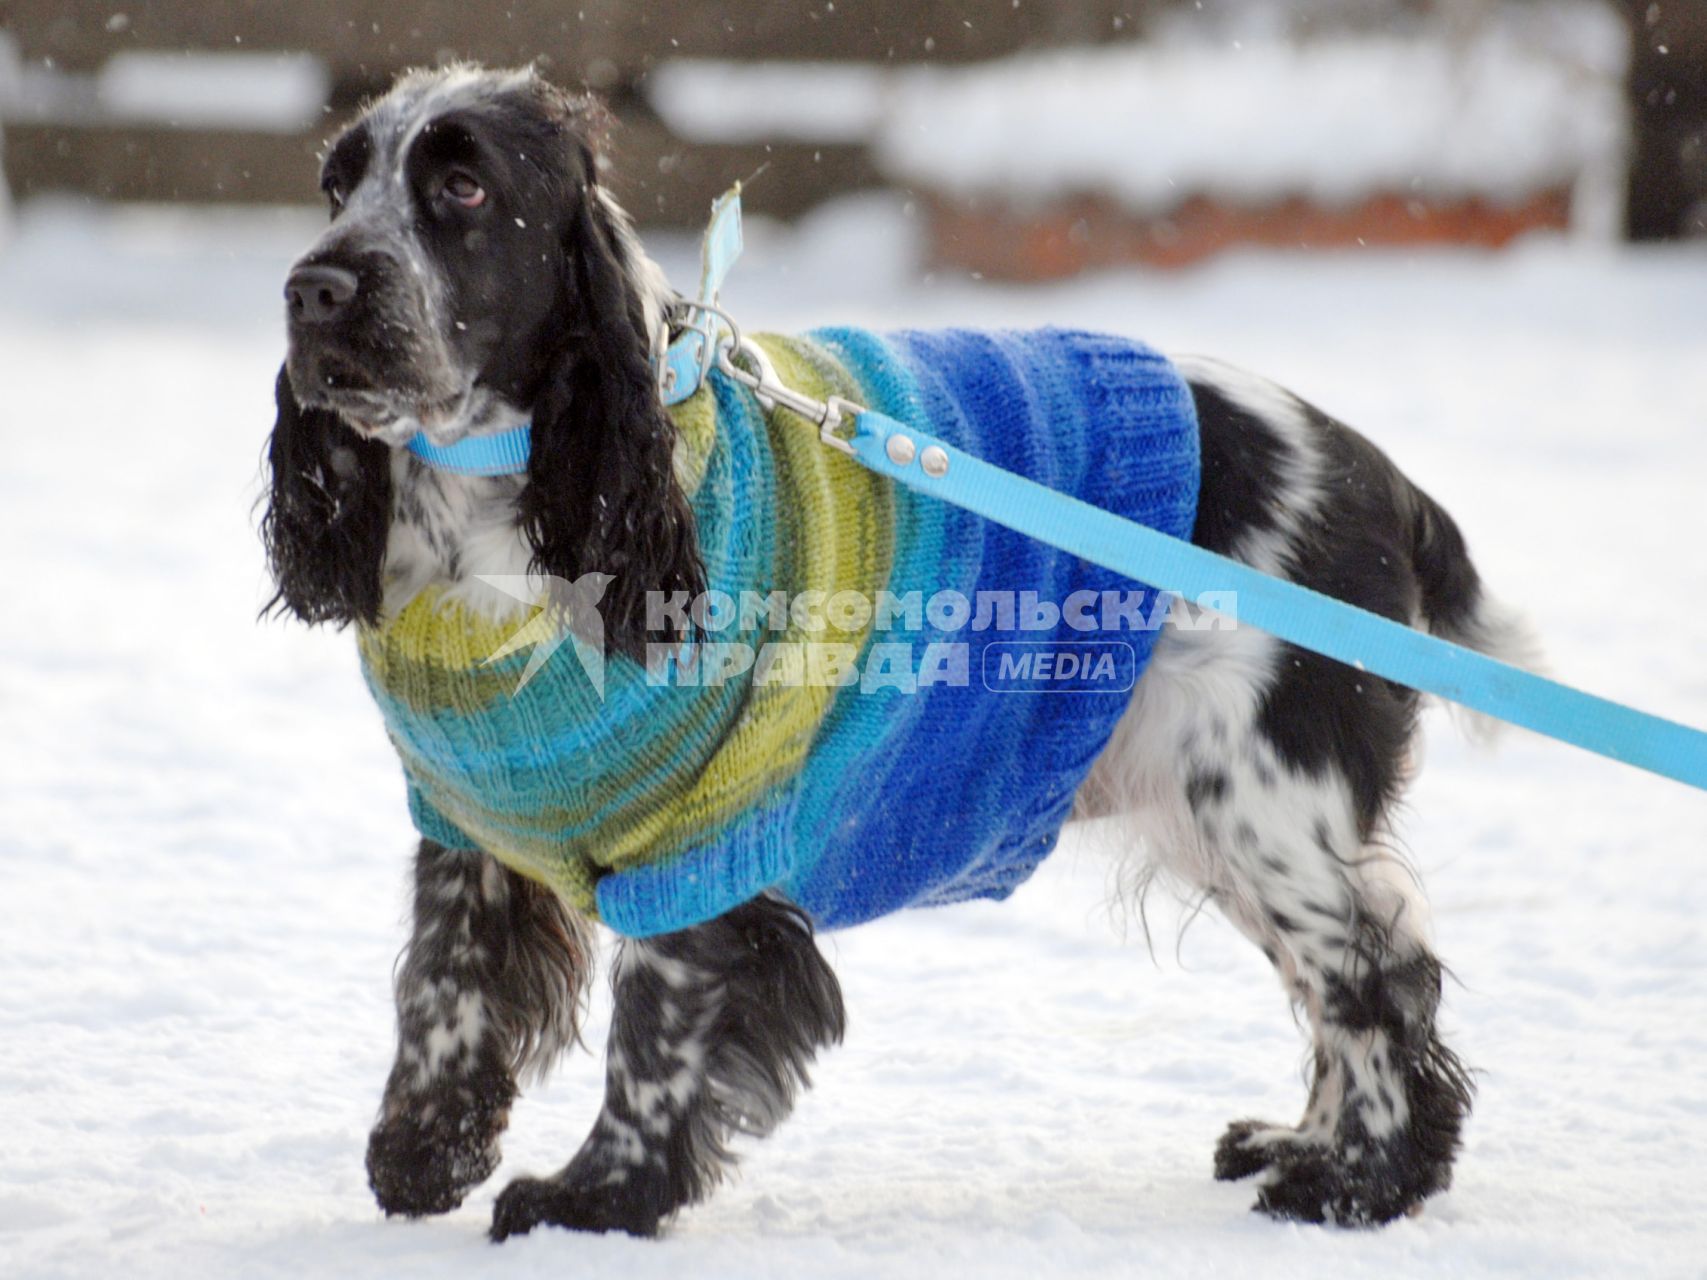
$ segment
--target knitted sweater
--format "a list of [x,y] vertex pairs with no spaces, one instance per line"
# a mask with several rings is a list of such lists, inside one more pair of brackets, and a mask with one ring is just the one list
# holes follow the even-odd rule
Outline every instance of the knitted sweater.
[[[711,600],[760,602],[781,591],[790,608],[725,609],[695,648],[648,665],[611,655],[601,693],[566,646],[517,689],[529,652],[498,653],[519,627],[479,617],[429,589],[359,638],[364,672],[403,764],[416,828],[449,847],[479,847],[632,937],[670,931],[709,919],[768,889],[779,888],[827,928],[856,924],[898,908],[1008,895],[1053,848],[1075,792],[1109,737],[1155,640],[1156,593],[943,502],[895,486],[830,448],[787,410],[767,415],[746,389],[714,371],[703,390],[672,411],[679,434],[677,472],[690,496]],[[819,397],[834,393],[935,434],[969,453],[1176,536],[1190,535],[1199,485],[1196,422],[1189,391],[1172,365],[1140,343],[1078,332],[890,334],[844,329],[758,340],[785,382]]]

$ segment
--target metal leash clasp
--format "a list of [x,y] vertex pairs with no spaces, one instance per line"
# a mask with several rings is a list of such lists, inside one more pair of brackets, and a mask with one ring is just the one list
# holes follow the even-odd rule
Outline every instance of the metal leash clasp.
[[[719,338],[716,350],[717,367],[726,375],[751,390],[768,411],[780,406],[816,425],[822,443],[854,457],[853,447],[839,432],[842,425],[866,411],[864,407],[835,394],[824,400],[805,394],[783,383],[769,359],[759,347],[744,336],[732,315],[715,305],[697,302],[690,304],[717,315],[729,330]],[[736,363],[737,355],[752,367],[747,369]]]

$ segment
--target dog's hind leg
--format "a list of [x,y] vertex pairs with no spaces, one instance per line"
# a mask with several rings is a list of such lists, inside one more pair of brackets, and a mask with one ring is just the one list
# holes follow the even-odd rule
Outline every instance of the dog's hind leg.
[[1127,811],[1141,818],[1159,866],[1207,897],[1268,956],[1313,1030],[1312,1089],[1302,1122],[1295,1126],[1244,1120],[1230,1127],[1216,1151],[1215,1174],[1223,1180],[1260,1174],[1257,1208],[1279,1217],[1358,1226],[1391,1220],[1447,1186],[1470,1096],[1468,1076],[1435,1027],[1442,971],[1426,940],[1426,905],[1407,865],[1382,845],[1386,813],[1402,780],[1415,711],[1415,696],[1394,686],[1246,630],[1169,630],[1080,805],[1086,815]]
[[424,839],[416,859],[412,935],[396,972],[399,1045],[366,1157],[370,1184],[387,1214],[421,1215],[449,1211],[493,1171],[499,1160],[499,1142],[520,1078],[540,1073],[575,1037],[591,968],[589,927],[550,891],[504,868],[484,852],[448,849]]
[[[1442,971],[1427,942],[1424,901],[1409,870],[1391,849],[1389,818],[1408,771],[1418,700],[1414,693],[1370,675],[1177,604],[1127,712],[1082,795],[1081,813],[1132,813],[1145,826],[1154,859],[1211,900],[1268,955],[1312,1025],[1314,1081],[1302,1124],[1237,1123],[1221,1141],[1214,1166],[1222,1179],[1260,1174],[1259,1209],[1286,1218],[1356,1224],[1390,1220],[1447,1186],[1471,1092],[1468,1075],[1436,1030]],[[1204,470],[1194,543],[1403,623],[1424,625],[1487,650],[1518,651],[1522,632],[1486,595],[1452,520],[1363,437],[1273,384],[1216,362],[1183,361],[1199,413]]]
[[519,1178],[503,1191],[495,1207],[491,1233],[498,1241],[541,1224],[651,1236],[671,1213],[708,1195],[733,1162],[727,1143],[735,1134],[766,1135],[787,1115],[818,1049],[840,1041],[845,1019],[839,984],[815,944],[807,916],[778,898],[757,899],[704,925],[647,939],[624,941],[613,972],[614,1005],[603,1107],[590,1135],[567,1167],[548,1179]]
[[1200,787],[1192,790],[1217,872],[1213,896],[1239,928],[1265,949],[1292,997],[1305,1011],[1312,1032],[1311,1089],[1303,1120],[1295,1127],[1245,1120],[1231,1125],[1216,1148],[1214,1174],[1225,1181],[1260,1174],[1257,1208],[1280,1218],[1370,1226],[1418,1209],[1425,1198],[1447,1188],[1471,1094],[1469,1076],[1437,1031],[1442,969],[1426,941],[1424,907],[1406,868],[1392,853],[1359,838],[1333,779],[1278,774],[1273,797],[1292,818],[1280,818],[1262,802],[1266,825],[1230,789],[1213,798]]

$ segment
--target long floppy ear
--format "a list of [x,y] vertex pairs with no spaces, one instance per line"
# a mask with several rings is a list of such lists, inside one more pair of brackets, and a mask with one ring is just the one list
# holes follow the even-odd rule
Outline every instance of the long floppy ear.
[[557,355],[535,404],[529,481],[519,500],[523,527],[535,551],[535,571],[572,582],[591,571],[612,575],[601,610],[608,647],[640,659],[648,640],[672,642],[683,638],[669,631],[647,631],[647,592],[700,594],[705,586],[691,510],[673,472],[674,427],[661,402],[651,364],[640,273],[631,238],[594,183],[591,150],[583,144],[581,157],[587,177],[565,227],[565,334],[572,335]]
[[380,613],[382,564],[390,517],[390,450],[380,441],[362,439],[330,411],[304,408],[295,399],[286,371],[281,369],[276,384],[277,418],[268,446],[270,485],[260,529],[277,590],[263,612],[289,611],[307,623],[377,622]]

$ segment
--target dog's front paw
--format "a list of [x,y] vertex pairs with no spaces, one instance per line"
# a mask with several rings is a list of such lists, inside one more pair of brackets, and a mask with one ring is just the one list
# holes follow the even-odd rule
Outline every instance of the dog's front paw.
[[517,1178],[500,1195],[495,1204],[490,1235],[494,1242],[529,1232],[534,1226],[549,1225],[590,1232],[620,1231],[645,1238],[657,1235],[664,1214],[660,1200],[637,1171],[618,1180],[603,1179],[597,1181],[577,1176],[574,1166],[549,1179]]
[[1220,1181],[1236,1181],[1256,1174],[1278,1162],[1296,1156],[1307,1144],[1297,1129],[1253,1119],[1245,1119],[1230,1124],[1216,1146],[1214,1158],[1214,1177]]
[[1345,1227],[1373,1227],[1421,1210],[1424,1199],[1447,1186],[1448,1176],[1394,1157],[1394,1153],[1365,1147],[1351,1151],[1324,1148],[1304,1149],[1277,1160],[1263,1179],[1254,1210],[1279,1219]]
[[386,1215],[422,1216],[447,1212],[459,1206],[468,1192],[493,1174],[501,1158],[500,1137],[507,1123],[514,1088],[503,1081],[504,1088],[463,1088],[441,1091],[384,1117],[370,1134],[366,1162],[370,1185]]

